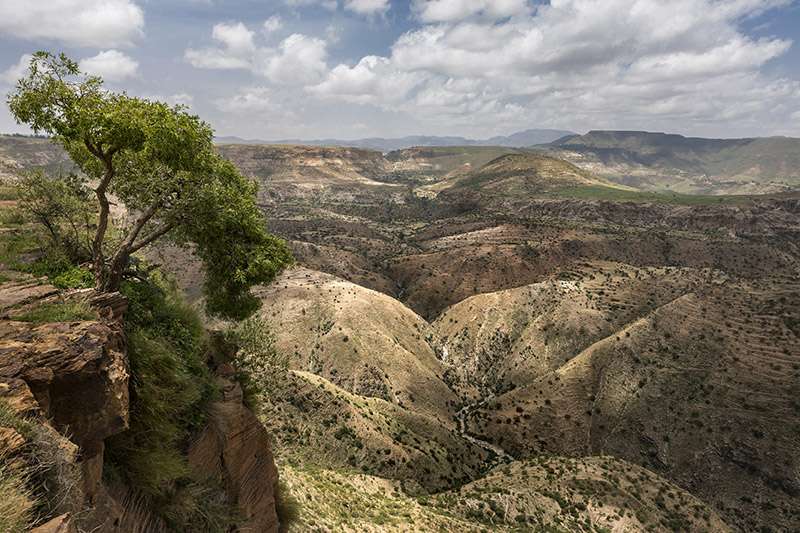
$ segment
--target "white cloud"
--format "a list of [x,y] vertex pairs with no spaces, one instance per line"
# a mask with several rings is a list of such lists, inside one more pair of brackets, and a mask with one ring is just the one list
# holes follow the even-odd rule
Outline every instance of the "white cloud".
[[361,103],[395,103],[403,101],[420,82],[424,78],[416,73],[396,70],[388,58],[373,56],[365,56],[352,68],[345,65],[339,65],[332,69],[324,81],[308,89],[310,93],[327,98],[339,98],[350,102]]
[[152,101],[156,101],[165,102],[171,105],[182,105],[190,108],[194,101],[194,97],[190,94],[185,92],[180,92],[168,95],[158,94],[144,94],[142,97]]
[[222,48],[187,49],[184,55],[188,62],[197,68],[214,69],[246,69],[250,67],[252,61],[252,57],[256,50],[254,42],[254,33],[248,29],[242,22],[232,24],[224,23],[215,24],[212,30],[212,38],[221,44]]
[[214,48],[205,48],[203,49],[187,49],[184,55],[186,60],[193,66],[197,68],[210,69],[248,69],[250,64],[248,57],[238,57],[230,53],[226,50]]
[[175,105],[180,105],[184,106],[189,107],[193,104],[194,100],[193,96],[185,92],[181,92],[167,96],[164,100],[168,103]]
[[264,77],[277,84],[299,86],[318,83],[328,71],[327,60],[327,45],[324,40],[300,34],[293,34],[281,41],[277,47],[256,46],[253,40],[254,34],[241,23],[234,24],[219,24],[213,27],[212,37],[223,45],[222,47],[197,49],[187,49],[184,56],[194,67],[210,69],[244,69]]
[[325,41],[300,34],[294,34],[283,40],[276,52],[265,51],[263,73],[266,77],[275,83],[287,85],[306,85],[318,82],[325,74],[327,70],[326,58],[327,54]]
[[246,88],[231,96],[217,100],[216,104],[219,109],[226,112],[239,114],[244,113],[256,113],[258,114],[276,112],[280,111],[280,106],[273,101],[273,93],[268,87],[251,87]]
[[264,31],[268,33],[273,33],[279,30],[283,27],[283,21],[281,17],[277,15],[273,15],[264,21],[263,26]]
[[[800,82],[768,73],[765,65],[786,53],[792,43],[787,39],[750,37],[742,28],[742,22],[777,6],[786,5],[789,0],[593,0],[553,0],[544,4],[521,0],[416,0],[411,6],[420,25],[397,38],[386,57],[370,55],[337,65],[328,65],[327,40],[295,33],[274,47],[257,44],[240,54],[225,44],[204,51],[203,61],[192,61],[196,66],[245,69],[269,81],[269,89],[243,91],[225,101],[226,109],[260,108],[262,113],[277,113],[276,106],[290,106],[303,118],[304,109],[332,109],[331,101],[340,101],[357,122],[370,116],[393,117],[430,132],[476,135],[525,127],[652,129],[692,132],[705,135],[749,135],[773,131],[800,133],[796,121],[800,100]],[[380,14],[381,0],[360,3],[364,15],[368,4]],[[321,5],[317,0],[291,0],[293,6]],[[344,9],[354,2],[343,0]]]
[[[740,21],[786,1],[738,0],[724,3],[713,0],[676,0],[666,3],[655,0],[603,0],[602,9],[596,0],[555,0],[532,11],[524,1],[432,0],[413,3],[417,16],[428,24],[404,34],[394,43],[390,57],[370,60],[381,67],[368,69],[375,76],[360,94],[360,99],[441,122],[490,125],[506,114],[511,121],[555,125],[566,116],[592,123],[604,122],[610,127],[623,120],[653,123],[648,117],[667,122],[693,121],[708,125],[738,116],[739,122],[760,112],[780,121],[775,101],[800,105],[796,81],[771,80],[760,72],[764,64],[786,52],[792,43],[781,39],[751,39],[737,27]],[[315,92],[352,102],[352,92],[342,91],[343,81],[364,73],[361,62],[354,67],[337,66]],[[424,80],[399,103],[394,92],[382,97],[381,80],[396,79],[401,72],[416,74]]]
[[110,81],[114,82],[119,81],[136,76],[138,71],[138,62],[129,56],[116,50],[103,51],[92,57],[82,59],[79,63],[80,69],[84,72],[95,75],[99,75],[106,81]]
[[254,33],[248,29],[243,23],[239,22],[234,24],[219,23],[214,26],[212,30],[212,38],[223,44],[230,52],[237,54],[243,54],[248,53],[254,50],[255,46],[253,41]]
[[15,85],[18,80],[26,75],[33,55],[27,54],[23,54],[20,58],[18,62],[0,73],[0,82],[10,85]]
[[58,41],[69,45],[106,47],[113,46],[127,46],[143,34],[144,18],[142,9],[130,0],[51,0],[47,1],[35,0],[0,0],[0,34],[27,40],[37,40]]
[[355,13],[368,16],[379,15],[385,14],[389,10],[390,6],[389,0],[345,0],[344,4],[344,8]]

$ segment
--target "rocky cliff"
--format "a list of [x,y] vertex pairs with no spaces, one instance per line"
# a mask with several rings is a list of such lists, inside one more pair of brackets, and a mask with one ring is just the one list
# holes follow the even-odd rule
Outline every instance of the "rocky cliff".
[[[30,462],[31,450],[47,442],[47,461],[36,459],[42,468],[56,471],[49,483],[36,487],[37,500],[47,499],[46,512],[35,531],[41,533],[69,532],[82,530],[103,532],[170,531],[136,491],[104,472],[105,439],[129,429],[131,375],[123,325],[127,302],[121,294],[99,295],[90,290],[63,292],[41,281],[10,273],[11,280],[0,284],[0,400],[12,413],[0,419],[0,449],[8,464]],[[266,431],[242,402],[242,394],[229,364],[212,368],[223,395],[211,404],[205,426],[185,450],[192,470],[216,479],[230,505],[238,509],[237,531],[278,531],[276,509],[277,473]],[[89,314],[59,320],[56,312],[43,319],[40,311],[78,303],[85,306]]]

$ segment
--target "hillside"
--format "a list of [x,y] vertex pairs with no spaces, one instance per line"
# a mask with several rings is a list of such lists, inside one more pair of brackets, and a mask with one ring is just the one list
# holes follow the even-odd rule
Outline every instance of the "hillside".
[[20,172],[39,167],[44,168],[49,172],[69,171],[73,169],[73,165],[66,156],[61,148],[53,144],[49,139],[42,138],[6,135],[0,135],[0,181],[12,178]]
[[733,139],[705,139],[659,133],[615,131],[592,131],[584,135],[567,136],[548,145],[544,149],[581,167],[615,182],[646,190],[667,190],[684,193],[733,194],[773,193],[797,188],[800,184],[800,140],[786,137]]
[[445,201],[457,202],[472,201],[485,203],[512,202],[526,201],[531,198],[549,193],[583,187],[603,187],[626,190],[624,186],[615,185],[575,166],[563,160],[545,156],[535,153],[504,154],[465,175],[438,185],[437,189],[444,192],[442,196]]
[[536,460],[516,462],[493,470],[486,476],[461,488],[432,496],[413,498],[406,495],[398,484],[374,477],[338,471],[286,466],[289,487],[308,505],[300,512],[299,527],[306,529],[333,529],[352,532],[451,531],[477,532],[490,531],[504,532],[538,530],[557,532],[636,531],[676,531],[725,532],[730,530],[714,511],[686,492],[645,470],[611,457],[577,459],[549,457]]
[[470,298],[450,308],[432,325],[440,334],[449,365],[465,392],[481,391],[467,423],[470,433],[494,442],[519,459],[546,453],[577,455],[609,454],[640,464],[668,478],[713,505],[743,530],[753,530],[763,521],[787,529],[799,519],[794,504],[799,480],[792,474],[798,451],[794,434],[800,426],[800,413],[795,402],[800,354],[797,341],[800,286],[790,278],[739,282],[718,271],[674,268],[638,269],[618,264],[588,264],[557,280]]
[[[479,147],[413,148],[388,154],[363,149],[238,145],[218,148],[260,184],[260,203],[271,230],[288,241],[299,264],[257,292],[276,350],[290,359],[285,382],[259,384],[266,398],[257,415],[273,437],[277,468],[298,508],[297,530],[392,531],[482,530],[623,531],[789,531],[798,521],[797,410],[799,347],[800,196],[789,194],[710,197],[640,191],[541,152]],[[199,299],[203,271],[188,249],[164,245],[146,258],[172,273],[193,300]]]

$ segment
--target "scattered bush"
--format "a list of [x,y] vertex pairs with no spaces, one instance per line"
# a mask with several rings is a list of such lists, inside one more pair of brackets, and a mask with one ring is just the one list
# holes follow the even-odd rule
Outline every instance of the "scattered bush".
[[4,450],[0,452],[0,531],[24,531],[38,522],[42,522],[65,512],[74,512],[80,509],[81,498],[79,466],[70,460],[61,441],[62,437],[54,430],[48,426],[31,422],[19,416],[5,401],[0,399],[0,426],[12,428],[24,438],[26,442],[21,451],[12,458],[7,457]]

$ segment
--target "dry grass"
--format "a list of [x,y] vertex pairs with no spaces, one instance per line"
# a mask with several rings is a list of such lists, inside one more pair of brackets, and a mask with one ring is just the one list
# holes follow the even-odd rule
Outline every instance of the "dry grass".
[[0,532],[7,533],[26,531],[31,523],[36,505],[36,500],[27,485],[25,474],[18,469],[12,469],[8,464],[0,464]]

